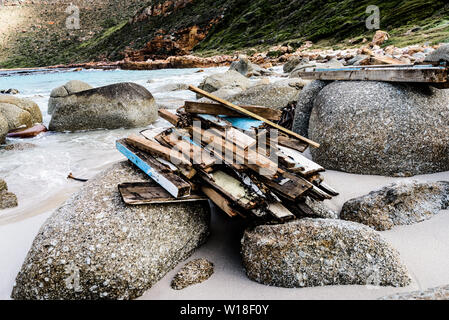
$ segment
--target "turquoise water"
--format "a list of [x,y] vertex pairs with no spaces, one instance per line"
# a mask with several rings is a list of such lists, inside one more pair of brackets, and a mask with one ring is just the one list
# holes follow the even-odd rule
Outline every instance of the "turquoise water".
[[[0,176],[7,181],[10,190],[18,196],[19,204],[18,208],[4,210],[0,211],[0,225],[25,218],[39,213],[36,208],[54,198],[64,190],[80,186],[78,182],[67,180],[67,176],[71,171],[76,177],[90,178],[110,164],[124,158],[115,148],[115,141],[132,133],[137,133],[144,128],[133,129],[99,130],[71,133],[56,133],[48,132],[31,139],[7,139],[7,144],[28,142],[36,147],[21,151],[5,151],[0,149]],[[88,70],[77,72],[37,73],[25,75],[14,75],[0,77],[0,89],[14,88],[19,90],[17,97],[24,97],[34,101],[40,106],[46,126],[50,122],[51,116],[47,114],[47,106],[50,93],[52,89],[64,84],[70,80],[80,80],[88,83],[95,87],[120,82],[135,82],[147,88],[155,96],[156,103],[173,108],[181,106],[186,99],[195,99],[195,94],[185,90],[168,92],[163,87],[168,84],[181,83],[198,85],[205,76],[227,70],[223,68],[210,68],[201,73],[197,73],[197,69],[177,69],[146,71],[133,71],[113,70],[109,71],[93,70]],[[150,126],[160,127],[170,125],[165,120],[160,119]]]

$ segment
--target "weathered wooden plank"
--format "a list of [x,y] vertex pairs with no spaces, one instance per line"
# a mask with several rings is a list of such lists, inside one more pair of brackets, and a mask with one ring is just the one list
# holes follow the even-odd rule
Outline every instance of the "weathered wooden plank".
[[142,152],[127,143],[125,139],[116,141],[116,148],[146,174],[160,185],[172,195],[173,197],[178,198],[190,195],[191,189],[191,185],[178,176],[172,173],[172,172],[149,155]]
[[191,193],[190,196],[185,197],[181,198],[175,198],[171,195],[163,188],[154,182],[150,181],[148,182],[124,183],[117,185],[122,198],[125,203],[131,205],[161,204],[175,203],[188,202],[207,201],[209,199],[203,195],[199,194],[195,194]]
[[244,217],[244,215],[239,212],[235,209],[231,207],[229,200],[224,197],[218,192],[212,188],[210,187],[203,186],[202,185],[201,190],[211,201],[231,218],[238,216],[240,216]]
[[210,152],[205,151],[204,149],[196,145],[191,141],[190,136],[188,140],[181,136],[178,131],[163,135],[162,134],[161,139],[171,146],[176,148],[183,154],[188,156],[190,161],[194,164],[198,164],[201,168],[206,169],[216,164],[218,159],[215,157],[211,156]]
[[159,109],[158,112],[159,116],[171,123],[172,125],[177,126],[177,125],[179,122],[179,117],[175,114],[166,109]]
[[[241,114],[237,112],[224,107],[220,104],[191,101],[186,101],[184,106],[184,110],[189,113],[203,114],[218,115],[230,116],[235,117],[241,117]],[[269,120],[277,121],[281,118],[282,112],[278,110],[260,106],[249,106],[241,105],[239,106],[245,109]]]
[[448,82],[448,72],[446,68],[442,67],[417,68],[413,67],[409,68],[394,68],[390,67],[366,69],[354,67],[352,68],[328,70],[324,69],[318,69],[312,72],[300,72],[299,76],[304,79],[317,80],[360,80],[379,81],[402,82],[437,83],[444,83]]
[[315,142],[281,126],[273,122],[247,110],[218,97],[203,90],[190,85],[188,89],[212,100],[220,103],[229,108],[233,110],[241,113],[248,116],[264,122],[269,125],[285,133],[290,136],[292,136],[305,142],[312,146],[318,148],[319,144]]
[[279,135],[277,141],[278,145],[290,148],[302,153],[303,152],[307,149],[308,145],[308,144],[302,142],[296,139],[288,137],[283,136]]
[[323,182],[322,182],[318,185],[318,189],[319,188],[325,192],[333,196],[338,196],[339,194],[336,190],[325,183]]
[[312,184],[302,178],[288,172],[283,171],[279,170],[278,176],[274,179],[270,179],[263,176],[260,176],[264,184],[271,188],[276,192],[286,198],[290,200],[295,201],[305,194],[308,190],[313,188]]
[[316,163],[310,160],[305,157],[299,152],[295,150],[283,146],[279,146],[280,151],[294,160],[298,165],[298,170],[295,170],[295,172],[298,172],[305,176],[311,175],[319,172],[326,171],[323,167]]
[[181,155],[177,154],[177,152],[172,152],[172,149],[163,146],[156,142],[147,139],[137,135],[133,134],[126,138],[127,143],[141,150],[149,153],[155,156],[159,156],[166,160],[170,161],[175,165],[179,165],[185,167],[192,167],[191,162],[186,159]]

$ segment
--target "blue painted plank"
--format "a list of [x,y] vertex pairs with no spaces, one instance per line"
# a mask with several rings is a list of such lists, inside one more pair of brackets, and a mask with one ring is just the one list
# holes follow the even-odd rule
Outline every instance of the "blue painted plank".
[[[116,145],[117,150],[119,151],[146,174],[173,196],[177,198],[181,196],[186,196],[186,194],[180,194],[180,189],[175,184],[165,177],[163,173],[159,172],[143,159],[136,154],[117,140]],[[189,189],[187,196],[191,194]],[[183,180],[178,177],[180,181],[184,181]]]
[[226,116],[219,116],[221,117],[232,124],[235,127],[242,130],[252,130],[253,128],[257,128],[261,126],[264,122],[255,119],[249,118],[232,117]]

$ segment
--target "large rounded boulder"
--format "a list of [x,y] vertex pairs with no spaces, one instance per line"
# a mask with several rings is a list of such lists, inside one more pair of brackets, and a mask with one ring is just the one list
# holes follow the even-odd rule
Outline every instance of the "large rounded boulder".
[[126,161],[116,164],[88,182],[63,205],[44,223],[35,239],[18,275],[12,293],[13,299],[132,299],[141,295],[178,264],[189,257],[195,249],[203,243],[209,234],[210,210],[207,202],[129,206],[124,204],[118,191],[117,184],[125,182],[149,181],[150,179]]
[[410,282],[410,278],[406,269],[400,261],[398,252],[380,237],[379,233],[361,224],[339,220],[327,219],[313,219],[307,218],[283,224],[275,225],[260,225],[245,231],[242,241],[242,256],[247,275],[251,279],[260,283],[273,286],[293,288],[332,285],[364,285],[387,286],[407,286]]
[[138,84],[132,83],[119,83],[73,93],[68,95],[60,100],[57,107],[53,111],[49,129],[53,131],[71,131],[95,129],[110,129],[123,128],[142,127],[154,122],[157,118],[157,108],[154,98],[148,90]]
[[[222,88],[238,88],[244,90],[251,86],[251,81],[247,78],[238,72],[234,70],[229,70],[223,73],[219,73],[208,76],[200,83],[199,88],[203,90],[211,93],[216,91]],[[201,95],[197,95],[198,99],[202,97]]]
[[309,123],[308,137],[321,144],[320,148],[311,150],[314,160],[327,168],[351,173],[392,176],[408,176],[445,171],[449,171],[449,91],[436,89],[423,85],[413,85],[394,83],[362,81],[338,81],[325,86],[315,97]]

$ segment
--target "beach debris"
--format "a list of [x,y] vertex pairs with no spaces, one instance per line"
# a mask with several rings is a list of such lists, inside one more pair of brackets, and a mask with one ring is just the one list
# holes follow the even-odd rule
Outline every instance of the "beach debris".
[[48,131],[45,125],[41,124],[37,124],[30,128],[23,128],[14,130],[9,132],[7,135],[8,138],[31,138],[35,137],[40,134]]
[[344,204],[340,215],[342,219],[361,223],[369,226],[379,231],[388,230],[397,225],[407,225],[420,222],[429,219],[442,210],[449,208],[449,182],[440,182],[420,183],[416,181],[397,183],[385,187],[380,190],[372,192],[364,196],[352,199],[348,201]]
[[68,173],[70,174],[67,177],[67,179],[70,179],[81,182],[86,182],[89,180],[87,179],[78,178],[74,177],[72,173]]
[[202,194],[193,192],[187,197],[175,198],[171,195],[163,188],[153,181],[145,182],[122,183],[118,185],[118,188],[122,198],[125,203],[131,205],[157,204],[164,203],[174,203],[189,202],[206,201],[209,199]]
[[278,110],[257,106],[238,106],[190,85],[190,90],[220,103],[186,101],[177,111],[164,109],[159,110],[159,115],[174,127],[146,129],[138,135],[133,134],[116,142],[117,149],[154,181],[159,186],[128,183],[117,186],[124,202],[131,205],[155,203],[168,203],[180,201],[203,201],[207,198],[231,218],[236,217],[284,221],[305,216],[311,210],[305,202],[307,196],[317,202],[339,195],[334,189],[326,185],[321,174],[325,169],[302,154],[311,144],[315,148],[318,144],[278,125],[275,121],[281,121],[282,113]]
[[175,290],[181,290],[187,287],[192,285],[201,283],[207,280],[211,277],[214,272],[214,264],[206,259],[202,258],[200,259],[196,259],[185,264],[181,269],[174,277],[171,283],[171,287]]

